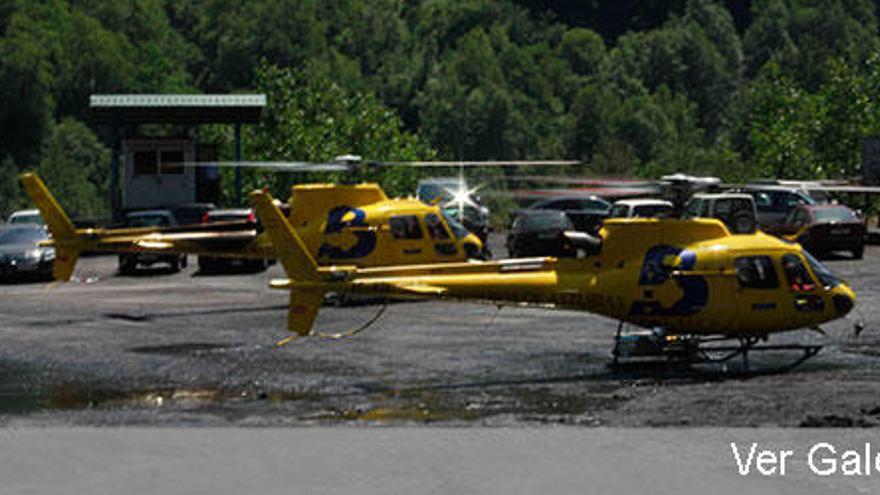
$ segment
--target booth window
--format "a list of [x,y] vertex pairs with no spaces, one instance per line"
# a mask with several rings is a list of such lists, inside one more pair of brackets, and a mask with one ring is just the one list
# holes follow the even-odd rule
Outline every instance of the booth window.
[[184,174],[184,155],[183,151],[177,150],[164,150],[159,152],[160,160],[160,174]]
[[157,171],[156,153],[152,150],[147,151],[135,151],[133,155],[133,175],[156,175]]

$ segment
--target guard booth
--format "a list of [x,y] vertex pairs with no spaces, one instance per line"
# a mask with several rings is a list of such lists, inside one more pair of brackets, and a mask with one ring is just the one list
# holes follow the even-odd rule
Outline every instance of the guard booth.
[[[219,190],[219,175],[216,168],[190,167],[182,165],[187,162],[208,161],[217,157],[210,158],[203,153],[197,153],[195,141],[190,139],[160,138],[156,139],[126,139],[122,141],[121,153],[124,170],[122,210],[153,208],[179,204],[217,202]],[[207,154],[215,154],[209,150]]]
[[[266,102],[266,95],[91,95],[90,100],[90,113],[96,123],[111,127],[110,202],[114,221],[119,221],[124,211],[135,209],[165,208],[198,203],[216,203],[219,197],[220,175],[217,167],[198,167],[185,165],[194,162],[216,161],[220,157],[217,149],[200,143],[195,128],[202,124],[233,124],[235,131],[236,160],[241,160],[241,124],[257,123]],[[174,135],[159,137],[145,137],[139,131],[143,124],[170,124],[181,130]],[[236,169],[236,202],[240,205],[242,196],[240,172]]]

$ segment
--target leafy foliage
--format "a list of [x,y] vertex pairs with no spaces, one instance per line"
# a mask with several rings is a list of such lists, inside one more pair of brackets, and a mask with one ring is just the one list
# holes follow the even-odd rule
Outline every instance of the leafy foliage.
[[[405,131],[399,118],[373,96],[350,92],[341,87],[322,69],[309,66],[300,70],[265,66],[258,69],[257,86],[273,104],[265,110],[261,123],[244,131],[245,155],[254,159],[328,161],[342,154],[356,154],[368,159],[396,160],[407,161],[432,158],[434,153],[426,141]],[[336,181],[353,179],[338,173],[286,174],[264,174],[251,171],[244,174],[246,188],[270,187],[274,191],[284,196],[292,183],[307,180]],[[372,179],[379,180],[391,194],[400,194],[414,191],[417,174],[403,166],[380,171]],[[233,182],[227,179],[224,193],[228,199],[234,197]]]
[[65,206],[74,217],[103,218],[109,211],[105,192],[108,187],[108,171],[105,165],[109,158],[109,151],[88,127],[75,119],[65,119],[55,126],[45,142],[41,160],[37,170],[55,194],[63,198]]
[[[83,215],[102,213],[105,158],[86,128],[88,95],[95,93],[266,92],[270,101],[261,124],[245,129],[245,157],[254,159],[325,160],[346,152],[384,160],[435,157],[468,159],[577,158],[590,164],[583,172],[648,176],[677,170],[712,173],[737,181],[759,176],[802,177],[847,177],[860,173],[860,140],[880,131],[877,104],[880,83],[877,3],[869,0],[720,0],[545,2],[474,0],[177,0],[45,0],[7,0],[0,3],[0,153],[2,178],[35,165],[72,181]],[[375,174],[394,193],[411,193],[417,173],[406,169]],[[247,175],[247,185],[284,189],[293,181],[342,177]],[[212,127],[200,130],[200,140],[221,144],[223,157],[232,158],[230,128]],[[3,208],[18,205],[14,181],[0,182]],[[73,139],[85,139],[74,155],[63,152]],[[94,160],[85,179],[66,169],[84,170],[86,158]]]

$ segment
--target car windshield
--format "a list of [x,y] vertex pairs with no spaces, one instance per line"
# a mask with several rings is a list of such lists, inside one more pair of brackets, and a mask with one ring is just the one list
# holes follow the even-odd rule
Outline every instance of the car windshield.
[[445,210],[443,210],[442,213],[444,219],[451,229],[456,239],[460,239],[468,235],[469,231],[460,223],[454,218]]
[[0,231],[0,245],[23,244],[35,244],[41,240],[46,239],[46,235],[39,229],[32,229],[15,229]]
[[10,219],[9,223],[14,224],[42,224],[44,219],[38,214],[24,214],[20,215],[14,216]]
[[417,195],[420,200],[427,202],[433,202],[436,198],[441,197],[444,199],[451,199],[453,194],[449,191],[458,191],[462,187],[467,191],[467,183],[462,184],[456,180],[451,181],[433,182],[419,184]]
[[828,268],[823,265],[807,251],[805,249],[803,253],[815,275],[819,278],[825,288],[828,289],[835,287],[843,281],[833,274]]
[[634,207],[633,214],[634,217],[653,217],[665,214],[671,212],[672,208],[668,205],[662,204],[647,204],[645,205],[638,205]]
[[622,217],[626,217],[628,212],[628,206],[624,204],[614,205],[610,216],[615,218]]
[[209,215],[207,219],[209,223],[218,222],[222,222],[241,221],[250,220],[250,215],[246,214],[227,214]]
[[856,220],[856,217],[853,211],[846,207],[841,206],[837,207],[815,208],[812,212],[812,216],[815,222],[847,222]]
[[524,222],[524,230],[529,231],[534,231],[556,229],[564,229],[568,227],[568,222],[567,217],[563,214],[558,215],[530,215],[525,217]]
[[829,204],[832,202],[831,198],[825,191],[817,190],[809,190],[809,196],[818,204]]

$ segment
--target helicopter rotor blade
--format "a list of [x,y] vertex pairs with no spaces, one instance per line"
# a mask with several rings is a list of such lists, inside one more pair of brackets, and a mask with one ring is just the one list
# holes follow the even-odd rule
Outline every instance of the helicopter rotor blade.
[[505,177],[508,182],[537,182],[551,184],[592,185],[598,185],[616,187],[653,187],[657,185],[657,181],[637,179],[618,178],[610,177],[591,177],[587,176],[581,177],[574,176],[544,175],[514,175]]
[[511,166],[563,166],[578,165],[583,162],[575,160],[488,160],[484,161],[378,161],[369,163],[382,166],[404,166],[427,167],[488,167]]
[[181,164],[185,166],[200,167],[233,167],[267,169],[280,171],[299,172],[343,172],[351,170],[351,166],[346,164],[329,162],[322,163],[314,162],[300,162],[294,161],[290,162],[280,161],[203,161],[199,162],[185,162]]

